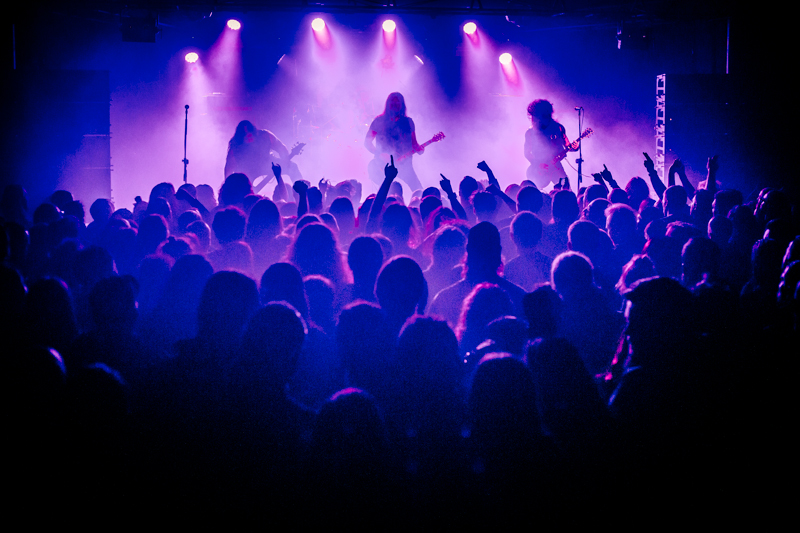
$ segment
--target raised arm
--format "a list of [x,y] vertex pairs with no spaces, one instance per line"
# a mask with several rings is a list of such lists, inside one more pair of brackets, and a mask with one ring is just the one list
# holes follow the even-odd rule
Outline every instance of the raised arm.
[[277,182],[273,194],[273,201],[277,203],[278,201],[282,200],[286,200],[286,189],[282,178],[281,169],[280,165],[276,164],[273,161],[272,166],[272,170]]
[[452,209],[459,218],[466,221],[468,220],[466,212],[452,188],[450,181],[444,175],[440,173],[442,179],[440,182],[440,187],[446,194],[450,202]]
[[708,158],[707,167],[708,172],[705,187],[705,189],[709,191],[714,194],[717,192],[717,188],[716,175],[719,168],[718,154]]
[[644,165],[649,175],[653,191],[657,196],[658,198],[662,198],[666,188],[655,169],[654,163],[647,153],[643,153],[645,158]]
[[297,211],[297,216],[298,220],[304,215],[308,212],[308,203],[307,196],[308,184],[301,180],[297,180],[293,185],[293,188],[299,195]]
[[488,191],[497,196],[511,209],[512,213],[516,213],[517,209],[516,202],[509,197],[501,188],[491,169],[485,161],[478,162],[477,168],[485,172],[489,180],[490,184]]
[[686,191],[688,198],[693,198],[695,194],[695,189],[689,181],[686,175],[685,167],[680,159],[675,161],[678,165],[676,171],[680,180],[682,185]]
[[616,181],[614,180],[612,174],[604,163],[604,170],[600,173],[601,177],[605,180],[612,189],[619,189],[620,187]]
[[384,167],[384,179],[372,204],[369,215],[366,228],[367,234],[373,233],[378,230],[378,222],[392,182],[397,175],[398,171],[394,164],[393,156],[391,156],[391,162]]

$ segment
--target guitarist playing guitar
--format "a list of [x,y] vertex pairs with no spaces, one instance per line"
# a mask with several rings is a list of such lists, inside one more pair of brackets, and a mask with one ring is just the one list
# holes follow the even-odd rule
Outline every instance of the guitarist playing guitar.
[[384,112],[375,118],[370,125],[365,138],[365,148],[376,156],[370,163],[368,171],[373,182],[380,184],[383,182],[384,158],[388,161],[388,155],[393,156],[398,172],[397,177],[405,182],[412,191],[423,188],[413,168],[411,153],[424,153],[424,146],[417,143],[414,121],[406,115],[406,107],[403,95],[397,91],[389,95],[386,101]]
[[[561,162],[569,151],[577,151],[580,139],[572,143],[567,139],[565,127],[553,119],[553,106],[548,100],[539,99],[531,102],[527,109],[532,125],[525,133],[524,155],[530,164],[527,170],[527,176],[541,191],[552,183],[557,184],[562,179],[567,177]],[[583,138],[591,134],[592,130],[587,130],[580,136]]]
[[290,152],[275,134],[267,130],[258,130],[250,121],[244,120],[237,125],[234,136],[230,139],[224,172],[226,177],[233,173],[244,173],[254,184],[258,177],[265,176],[260,185],[259,189],[272,179],[272,173],[271,164],[277,161],[282,166],[284,174],[289,176],[294,181],[301,180],[302,176],[298,167],[291,159],[300,153],[306,144],[302,143],[296,144]]

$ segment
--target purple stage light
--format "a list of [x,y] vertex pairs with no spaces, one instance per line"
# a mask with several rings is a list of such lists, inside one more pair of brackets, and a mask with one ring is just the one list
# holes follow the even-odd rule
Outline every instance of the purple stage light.
[[325,29],[326,25],[324,20],[320,18],[315,18],[312,22],[311,24],[312,28],[315,32],[321,32]]
[[313,31],[313,35],[315,40],[320,47],[326,50],[330,49],[332,44],[330,31],[325,21],[321,18],[314,18],[311,24]]
[[394,48],[396,41],[396,23],[390,19],[386,19],[382,24],[383,33],[383,37],[384,43],[387,48]]
[[198,54],[194,52],[190,52],[185,55],[185,61],[189,63],[194,63],[198,61],[199,60],[199,56]]
[[475,23],[473,22],[467,22],[463,27],[463,31],[468,35],[473,35],[477,31],[477,27]]
[[521,79],[515,63],[511,54],[506,52],[499,56],[499,60],[501,64],[501,68],[508,83],[512,86],[519,88],[521,85]]
[[241,24],[238,20],[232,19],[231,19],[227,21],[227,27],[232,30],[240,30],[241,28]]

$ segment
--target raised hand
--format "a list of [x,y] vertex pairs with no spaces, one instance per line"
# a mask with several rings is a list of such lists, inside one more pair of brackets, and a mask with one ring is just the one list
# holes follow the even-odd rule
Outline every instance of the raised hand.
[[601,173],[602,178],[608,182],[609,182],[613,181],[613,177],[610,171],[608,170],[606,165],[604,163],[604,169]]
[[321,178],[318,184],[318,187],[324,196],[325,195],[330,185],[330,181],[323,178],[325,177]]
[[645,169],[650,173],[655,171],[655,166],[654,162],[647,153],[643,152],[644,158],[645,158],[644,165]]
[[670,174],[675,173],[679,173],[683,171],[684,170],[684,166],[681,160],[680,159],[676,159],[670,167],[669,172]]
[[281,167],[280,165],[275,163],[276,162],[272,162],[272,169],[273,173],[277,180],[281,180]]
[[450,201],[452,209],[461,220],[468,220],[468,216],[464,208],[458,199],[453,190],[450,180],[440,173],[441,178],[440,186],[447,196]]
[[308,188],[308,184],[301,180],[299,180],[293,183],[293,190],[299,194],[299,195],[303,195],[307,192]]
[[719,158],[718,154],[708,158],[707,166],[707,170],[711,173],[715,173],[718,171],[719,167]]
[[477,168],[482,171],[486,173],[489,180],[490,184],[495,186],[499,190],[501,190],[499,183],[493,173],[491,169],[485,161],[478,162]]
[[385,179],[393,180],[397,176],[398,172],[397,168],[395,167],[393,159],[393,155],[392,155],[389,163],[387,163],[384,169]]
[[441,178],[440,184],[440,188],[445,192],[448,197],[454,194],[450,180],[446,178],[443,174],[440,173]]
[[599,184],[603,185],[604,183],[603,176],[602,178],[602,173],[593,173],[591,174],[594,180]]

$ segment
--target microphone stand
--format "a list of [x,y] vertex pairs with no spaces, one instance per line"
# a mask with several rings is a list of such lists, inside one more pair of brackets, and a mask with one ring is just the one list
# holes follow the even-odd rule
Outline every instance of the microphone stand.
[[188,183],[187,173],[187,169],[189,162],[187,158],[187,146],[188,124],[188,113],[189,107],[188,103],[185,107],[185,119],[184,142],[184,157],[182,161],[184,165],[183,180],[184,184]]
[[[578,148],[579,152],[578,158],[576,159],[578,176],[577,181],[577,186],[576,190],[579,191],[582,184],[582,165],[583,161],[582,156],[582,143],[579,142]],[[581,134],[582,120],[582,116],[583,108],[579,106],[574,108],[578,113],[578,129],[579,137]],[[580,137],[578,139],[580,142]]]

